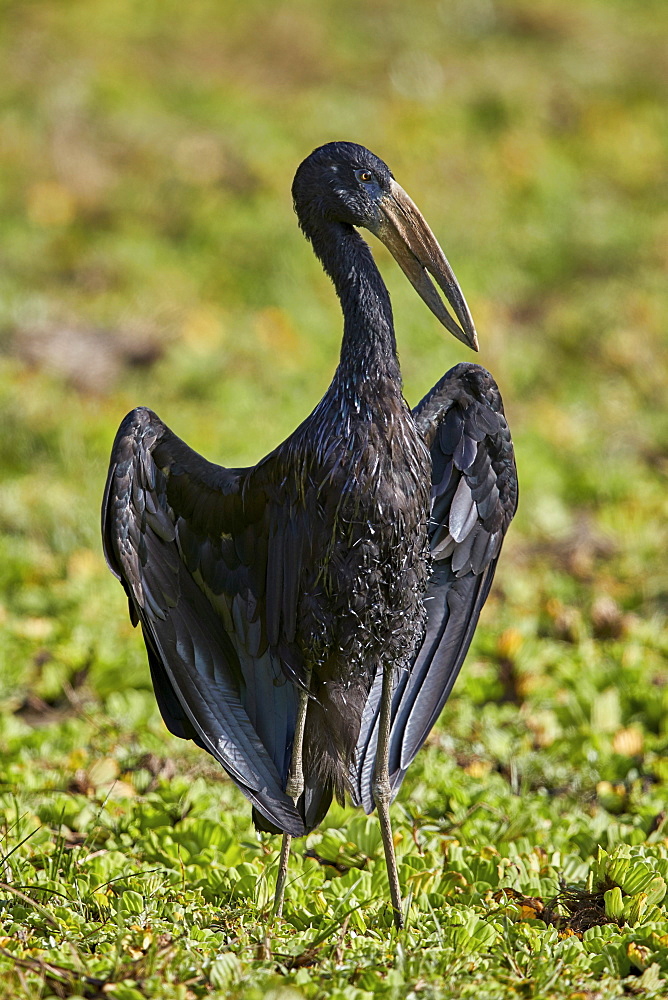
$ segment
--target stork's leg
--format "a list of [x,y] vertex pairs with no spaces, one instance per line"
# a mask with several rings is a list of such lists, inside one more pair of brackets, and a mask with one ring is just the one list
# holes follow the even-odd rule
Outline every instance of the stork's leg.
[[402,903],[390,816],[391,787],[389,777],[389,761],[392,691],[392,666],[386,663],[383,667],[383,678],[379,724],[379,732],[373,783],[373,793],[378,812],[384,849],[395,927],[400,930],[403,926]]
[[[306,689],[300,689],[296,722],[289,775],[286,785],[286,792],[296,803],[304,788],[303,753],[303,745],[305,725],[309,699],[310,671],[306,679]],[[278,917],[282,916],[285,888],[292,836],[285,832],[282,837],[281,849],[273,910],[274,916]]]

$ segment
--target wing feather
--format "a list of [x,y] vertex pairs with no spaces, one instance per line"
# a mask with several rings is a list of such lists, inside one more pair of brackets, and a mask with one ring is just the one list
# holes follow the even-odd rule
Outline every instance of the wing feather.
[[305,823],[284,789],[295,724],[297,693],[266,640],[268,632],[277,644],[285,631],[293,636],[300,573],[298,549],[293,546],[289,571],[284,570],[279,521],[286,516],[282,505],[276,511],[268,501],[261,482],[249,483],[248,470],[229,470],[211,464],[185,445],[150,410],[139,408],[128,415],[120,427],[113,449],[103,507],[103,537],[106,560],[128,594],[133,623],[141,622],[159,708],[170,731],[210,751],[268,822],[293,835],[303,835]]

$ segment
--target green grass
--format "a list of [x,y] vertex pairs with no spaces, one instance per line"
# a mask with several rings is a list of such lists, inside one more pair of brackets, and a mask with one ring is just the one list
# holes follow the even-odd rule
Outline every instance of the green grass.
[[[453,0],[449,2],[147,2],[32,2],[5,5],[0,50],[3,60],[0,322],[0,998],[105,997],[370,1000],[374,997],[594,1000],[668,994],[668,632],[668,504],[667,255],[665,61],[666,4],[594,0]],[[296,228],[288,191],[295,166],[313,147],[334,137],[363,142],[386,159],[436,231],[461,281],[480,332],[481,359],[501,385],[516,444],[522,504],[507,541],[493,593],[457,687],[393,808],[402,883],[410,906],[405,932],[393,932],[376,818],[334,807],[321,829],[295,845],[284,921],[272,926],[268,917],[279,844],[252,831],[247,803],[205,753],[168,735],[156,709],[140,637],[129,626],[123,593],[101,562],[98,511],[111,441],[124,412],[140,402],[151,406],[194,447],[229,466],[256,461],[291,431],[319,399],[337,362],[341,322],[332,291]],[[447,339],[383,250],[375,247],[392,293],[407,397],[415,402],[464,352]]]

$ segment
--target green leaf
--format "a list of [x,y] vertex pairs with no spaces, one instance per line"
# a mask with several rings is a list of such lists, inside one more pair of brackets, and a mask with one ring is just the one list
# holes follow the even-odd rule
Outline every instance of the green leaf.
[[605,903],[605,914],[613,919],[618,920],[622,918],[624,914],[624,904],[621,889],[615,886],[613,889],[606,891],[604,895]]
[[237,983],[241,975],[242,966],[237,956],[231,952],[227,952],[218,956],[212,964],[209,970],[209,981],[214,988],[223,990],[227,990]]

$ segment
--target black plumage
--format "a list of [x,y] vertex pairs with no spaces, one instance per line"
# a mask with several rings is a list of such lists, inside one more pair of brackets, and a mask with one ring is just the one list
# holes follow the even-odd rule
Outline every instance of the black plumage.
[[[502,542],[517,505],[517,480],[511,439],[499,392],[492,376],[479,365],[461,363],[446,374],[412,412],[415,423],[430,451],[432,462],[429,537],[431,553],[431,572],[425,596],[426,627],[410,670],[394,670],[389,757],[390,783],[395,796],[407,769],[432,728],[449,695],[467,651],[481,611],[490,590]],[[372,780],[378,736],[382,675],[378,673],[365,707],[351,779],[353,801],[370,813],[374,806]]]
[[[449,371],[412,413],[404,400],[389,296],[368,247],[354,227],[365,226],[385,242],[428,306],[457,338],[477,349],[475,330],[457,282],[424,219],[380,159],[354,143],[331,143],[311,153],[297,171],[292,191],[300,225],[335,286],[345,318],[340,363],[323,400],[287,440],[253,468],[229,469],[213,465],[190,449],[148,409],[135,409],[123,421],[113,447],[103,510],[105,558],[127,592],[133,623],[141,622],[159,708],[169,729],[212,753],[253,804],[257,825],[299,837],[321,821],[335,793],[340,798],[346,788],[369,812],[373,807],[383,670],[390,671],[393,689],[388,763],[393,794],[440,712],[461,665],[490,586],[503,537],[516,507],[517,489],[512,446],[497,386],[484,368],[464,363]],[[286,792],[301,704],[305,712],[303,779],[296,796]],[[446,310],[427,272],[443,290],[460,324]]]

